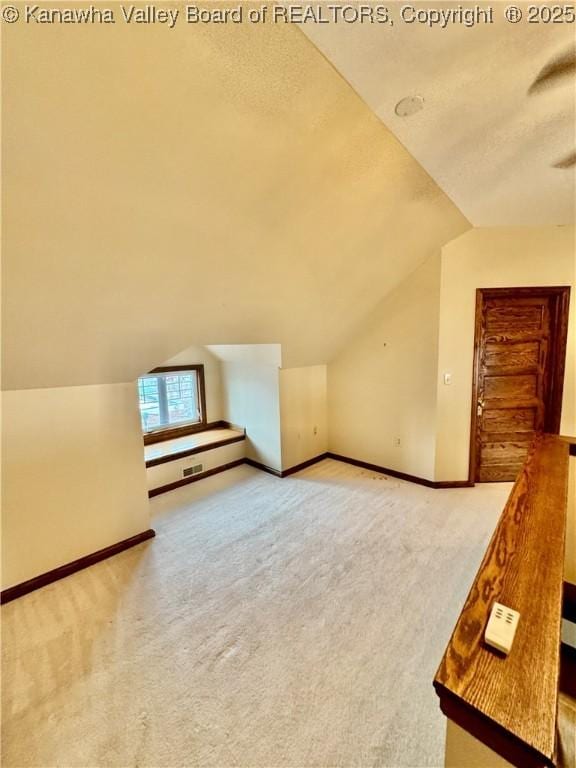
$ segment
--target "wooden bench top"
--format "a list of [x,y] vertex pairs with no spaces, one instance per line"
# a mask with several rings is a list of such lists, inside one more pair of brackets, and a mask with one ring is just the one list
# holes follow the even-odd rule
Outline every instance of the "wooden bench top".
[[238,429],[224,428],[222,429],[212,429],[150,445],[145,447],[145,462],[147,468],[186,457],[212,449],[245,440],[245,432]]
[[[569,443],[554,435],[540,435],[534,440],[525,463],[515,483],[452,635],[434,681],[444,714],[514,764],[524,767],[554,765],[560,653],[561,620],[568,477]],[[493,601],[497,601],[520,612],[520,619],[512,649],[507,657],[489,648],[482,640]]]

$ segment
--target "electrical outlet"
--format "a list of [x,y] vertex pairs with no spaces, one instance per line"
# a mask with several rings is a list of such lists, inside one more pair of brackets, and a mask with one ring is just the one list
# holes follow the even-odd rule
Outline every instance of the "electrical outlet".
[[487,644],[506,654],[510,652],[514,639],[520,616],[518,612],[502,604],[495,602],[492,607],[490,615],[485,631],[484,639]]
[[317,435],[318,431],[318,427],[316,426],[314,426],[313,429],[313,435]]
[[394,447],[400,447],[401,445],[401,438],[399,437],[395,437],[393,443]]

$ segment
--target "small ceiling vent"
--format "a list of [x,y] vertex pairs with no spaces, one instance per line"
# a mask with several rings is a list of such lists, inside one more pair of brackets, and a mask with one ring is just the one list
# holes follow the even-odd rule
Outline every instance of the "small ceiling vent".
[[422,110],[424,105],[424,99],[419,96],[412,96],[401,99],[396,105],[394,113],[400,117],[408,117]]

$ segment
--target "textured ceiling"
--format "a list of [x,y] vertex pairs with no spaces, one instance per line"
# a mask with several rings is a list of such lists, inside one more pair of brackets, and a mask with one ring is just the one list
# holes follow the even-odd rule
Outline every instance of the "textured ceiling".
[[[471,226],[462,211],[478,225],[562,223],[570,219],[573,201],[573,169],[558,168],[574,150],[571,72],[562,76],[554,87],[531,86],[556,53],[563,53],[574,27],[423,30],[359,25],[306,27],[306,32],[350,81],[352,89],[296,26],[255,24],[160,27],[42,25],[17,23],[3,26],[3,382],[7,389],[128,381],[192,344],[281,344],[283,366],[318,364],[332,358],[380,300],[428,257]],[[424,110],[402,121],[393,114],[397,100],[413,93],[425,98]]]
[[[301,24],[302,29],[475,226],[563,224],[574,222],[575,196],[575,103],[574,50],[575,24],[527,23],[527,3],[517,3],[525,13],[523,21],[513,25],[504,19],[505,3],[492,3],[494,24],[469,27],[451,24],[444,29],[400,22],[400,3],[390,3],[394,25],[368,24]],[[420,112],[404,118],[395,115],[395,105],[405,96],[421,96],[425,106]],[[433,3],[434,8],[455,9],[457,3]],[[419,9],[431,7],[429,3],[413,3]],[[542,73],[543,79],[532,87]]]
[[8,389],[129,381],[192,344],[282,344],[282,362],[286,367],[322,363],[335,354],[381,298],[445,243],[471,227],[467,220],[400,143],[294,25],[215,25],[137,28],[119,24],[81,27],[16,23],[3,26],[3,382]]

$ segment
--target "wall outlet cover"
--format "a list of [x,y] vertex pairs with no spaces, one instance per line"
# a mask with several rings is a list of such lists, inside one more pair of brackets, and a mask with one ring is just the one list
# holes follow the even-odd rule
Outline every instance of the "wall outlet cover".
[[506,654],[510,653],[514,639],[520,616],[519,612],[500,603],[494,602],[485,631],[484,639],[487,644]]

